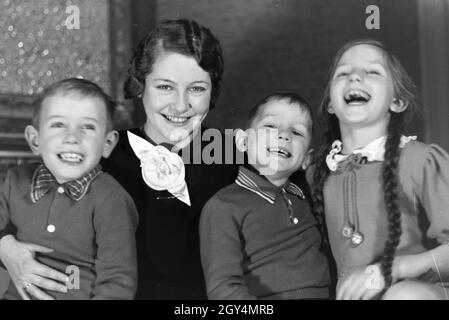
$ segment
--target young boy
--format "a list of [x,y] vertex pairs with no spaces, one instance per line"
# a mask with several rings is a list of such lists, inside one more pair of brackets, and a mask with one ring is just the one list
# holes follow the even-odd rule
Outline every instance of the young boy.
[[[135,234],[138,218],[134,203],[124,189],[109,175],[102,172],[99,163],[101,157],[108,157],[118,141],[118,133],[112,129],[112,114],[115,103],[97,85],[87,80],[72,78],[55,83],[46,89],[37,103],[32,125],[26,127],[25,136],[34,154],[43,158],[40,163],[18,167],[9,171],[0,191],[0,231],[11,223],[17,228],[16,239],[53,249],[51,250],[39,249],[35,258],[41,263],[68,275],[68,280],[65,284],[66,293],[47,291],[48,296],[58,299],[132,299],[135,293],[137,277]],[[27,282],[21,283],[14,278],[5,295],[7,299],[29,298],[31,291],[39,288],[38,283],[44,279],[35,277],[33,283]]]
[[289,177],[301,167],[305,170],[309,157],[308,151],[312,132],[312,113],[307,103],[298,95],[291,93],[281,93],[268,96],[252,110],[247,131],[239,130],[236,135],[237,148],[247,153],[249,165],[241,166],[235,183],[222,189],[210,199],[203,210],[200,222],[201,256],[207,291],[209,299],[291,299],[328,298],[330,281],[328,263],[325,255],[320,252],[321,240],[316,221],[310,211],[309,205],[301,189],[296,185],[289,181]]

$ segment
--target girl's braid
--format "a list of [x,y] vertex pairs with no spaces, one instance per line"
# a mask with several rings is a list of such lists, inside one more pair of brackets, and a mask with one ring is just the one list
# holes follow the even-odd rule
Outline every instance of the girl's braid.
[[324,218],[324,198],[323,191],[324,183],[329,175],[330,172],[327,166],[326,157],[330,150],[333,141],[340,138],[338,122],[334,115],[328,119],[328,130],[325,132],[322,145],[316,154],[313,161],[314,165],[312,188],[313,212],[319,224],[324,239],[327,239],[327,232],[325,231]]
[[384,201],[386,206],[388,223],[388,236],[380,261],[382,274],[385,281],[385,288],[391,287],[392,282],[392,268],[393,262],[402,231],[401,224],[401,214],[398,203],[398,186],[399,182],[398,169],[400,153],[400,141],[402,132],[404,125],[404,117],[403,113],[396,113],[392,112],[387,131],[387,139],[385,147],[385,151],[382,172],[383,183]]

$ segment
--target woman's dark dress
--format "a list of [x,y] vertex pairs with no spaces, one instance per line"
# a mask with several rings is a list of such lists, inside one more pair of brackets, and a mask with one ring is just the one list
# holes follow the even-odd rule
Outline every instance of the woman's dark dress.
[[[126,131],[121,131],[119,142],[110,157],[102,161],[103,170],[113,176],[128,192],[134,200],[139,213],[139,226],[137,231],[138,269],[138,288],[136,299],[207,299],[200,258],[198,224],[202,208],[209,198],[221,188],[233,182],[237,174],[237,166],[221,164],[185,164],[186,180],[192,205],[190,207],[174,197],[167,191],[155,191],[146,185],[141,175],[140,161],[135,155],[129,143]],[[131,132],[148,140],[142,130],[134,128]],[[208,142],[201,143],[201,151],[206,146]],[[193,143],[188,147],[192,148]]]

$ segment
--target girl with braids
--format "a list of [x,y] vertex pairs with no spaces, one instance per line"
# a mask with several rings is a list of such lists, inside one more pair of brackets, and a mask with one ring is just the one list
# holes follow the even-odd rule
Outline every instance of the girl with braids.
[[[142,127],[120,132],[119,141],[110,157],[102,161],[103,170],[113,176],[133,198],[139,214],[139,224],[136,238],[137,248],[138,278],[137,299],[207,299],[200,259],[199,236],[198,224],[201,211],[208,199],[221,188],[233,182],[237,174],[237,165],[224,165],[225,154],[219,161],[205,163],[200,155],[208,144],[202,138],[202,122],[217,100],[224,68],[220,44],[210,30],[194,21],[183,19],[162,21],[138,45],[130,65],[128,78],[125,84],[125,96],[143,104],[147,120]],[[7,255],[3,252],[18,252],[19,244],[6,248],[0,239],[0,256],[2,260],[13,259],[7,263],[16,266],[18,277],[28,279],[32,284],[35,274],[42,274],[49,280],[39,285],[48,289],[57,288],[51,271],[31,260],[34,253],[22,248],[28,255]]]
[[413,84],[396,58],[380,42],[369,40],[351,42],[342,47],[336,55],[320,110],[328,128],[322,148],[316,154],[312,190],[316,214],[324,215],[331,247],[338,269],[337,299],[448,299],[449,253],[449,155],[436,145],[428,145],[415,141],[417,137],[407,137],[402,135],[407,120],[416,107],[413,94]]

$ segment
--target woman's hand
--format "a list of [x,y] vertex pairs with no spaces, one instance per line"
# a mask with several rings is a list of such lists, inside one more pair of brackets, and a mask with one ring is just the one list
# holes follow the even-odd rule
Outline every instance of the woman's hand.
[[30,295],[37,299],[46,300],[55,299],[39,288],[62,292],[67,292],[67,288],[65,284],[68,282],[68,276],[38,262],[34,258],[36,252],[50,253],[54,250],[41,246],[17,241],[12,235],[6,235],[0,241],[0,257],[20,295],[25,300],[30,300]]
[[371,299],[380,293],[383,289],[385,285],[383,277],[380,268],[378,264],[374,264],[366,267],[357,268],[348,272],[339,279],[337,286],[337,294],[336,296],[337,300],[367,300]]

